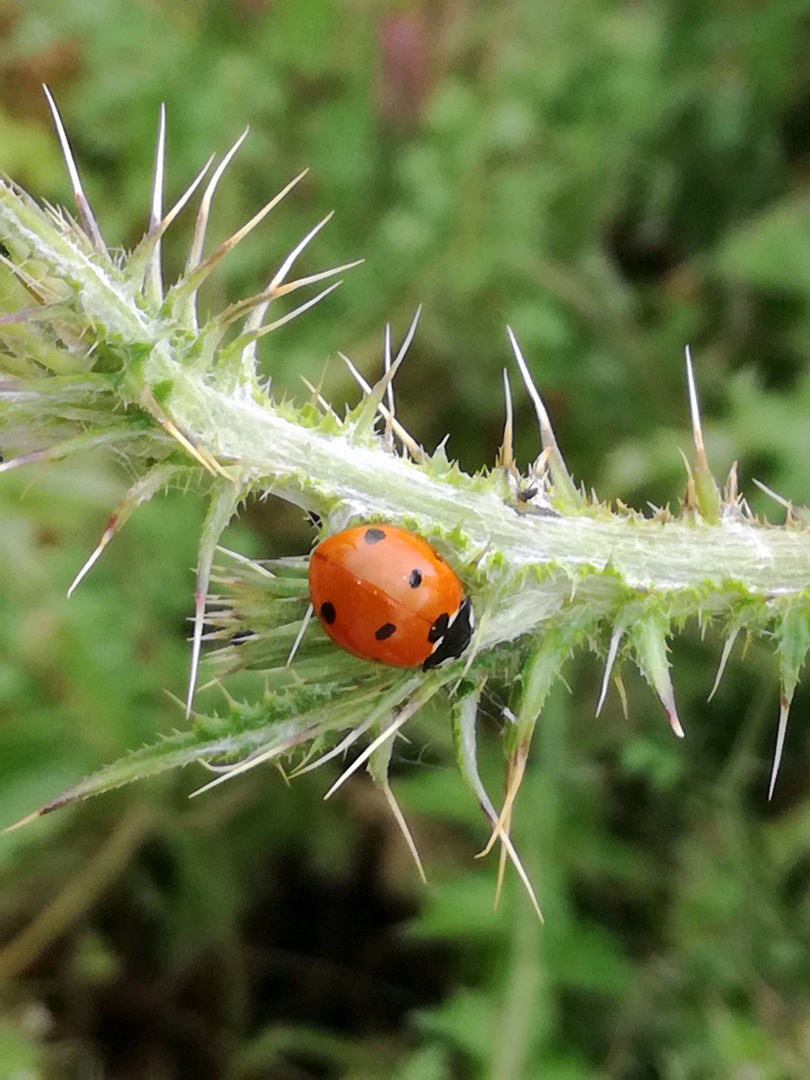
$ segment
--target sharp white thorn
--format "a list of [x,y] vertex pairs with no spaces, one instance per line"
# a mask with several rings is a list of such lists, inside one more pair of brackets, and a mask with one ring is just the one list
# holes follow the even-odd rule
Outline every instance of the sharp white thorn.
[[196,288],[222,259],[240,243],[286,196],[301,180],[306,174],[308,170],[303,170],[266,204],[244,225],[225,241],[205,260],[186,273],[184,278],[177,284],[189,289],[190,280]]
[[734,644],[739,633],[739,627],[737,627],[725,640],[713,687],[706,701],[710,702],[714,696],[718,688]]
[[166,115],[165,103],[161,103],[159,113],[159,120],[156,144],[150,219],[150,229],[155,227],[162,220],[163,210],[163,200],[165,169]]
[[75,590],[92,568],[98,560],[115,531],[109,528],[105,530],[99,543],[95,549],[75,577],[67,592],[67,597],[70,598]]
[[[158,131],[156,143],[149,226],[149,232],[157,228],[162,220],[165,170],[166,114],[165,104],[160,103]],[[161,240],[159,235],[149,258],[147,280],[151,291],[157,299],[162,300],[163,292],[161,266]]]
[[792,510],[792,503],[788,500],[785,499],[762,482],[757,479],[752,477],[753,483],[769,496],[786,509],[788,510]]
[[106,246],[84,191],[69,141],[60,114],[50,90],[47,85],[43,84],[43,88],[52,116],[65,163],[68,173],[79,215],[89,238],[99,252],[106,252]]
[[623,631],[617,629],[612,634],[606,659],[605,668],[603,675],[600,693],[595,713],[597,718],[600,714],[608,692],[609,681],[623,634]]
[[540,395],[535,386],[519,345],[511,327],[507,327],[507,332],[512,349],[527,391],[533,404],[538,422],[543,447],[550,445],[556,445],[556,441],[547,411]]
[[324,796],[324,800],[330,798],[345,782],[351,776],[364,764],[377,748],[394,735],[411,717],[418,706],[413,704],[405,707],[398,718],[385,729],[340,776]]
[[[397,436],[406,447],[416,461],[424,459],[424,452],[422,448],[410,435],[381,401],[378,406],[378,410],[386,421],[390,419],[393,429]],[[372,389],[350,359],[343,353],[339,351],[338,354],[361,389],[366,394],[370,394]],[[393,363],[398,363],[401,359],[402,349]],[[417,312],[417,319],[421,309],[421,305]]]
[[153,233],[157,233],[158,242],[191,198],[208,171],[214,159],[212,154],[189,186],[163,218],[153,225],[145,240],[150,240]]
[[315,761],[295,770],[290,775],[290,779],[300,776],[317,768],[334,758],[339,756],[364,734],[375,721],[373,716],[359,725],[350,732],[339,744],[320,756]]
[[291,741],[287,740],[282,744],[264,752],[255,752],[240,762],[234,764],[234,766],[205,785],[190,793],[189,798],[194,798],[220,785],[225,782],[254,768],[284,753],[291,746]]
[[518,759],[517,767],[510,782],[503,805],[490,837],[483,850],[477,854],[475,858],[481,858],[488,855],[496,841],[504,836],[508,837],[513,806],[525,773],[526,758],[522,757]]
[[416,866],[423,884],[427,884],[427,879],[422,862],[411,831],[403,814],[395,798],[389,783],[386,781],[380,784],[384,795]]
[[197,216],[193,238],[186,269],[186,273],[196,268],[201,260],[211,205],[216,189],[225,171],[249,132],[248,126],[226,154],[222,161],[213,174],[203,194]]
[[255,560],[238,552],[218,544],[215,550],[221,553],[244,565],[248,565],[256,572],[268,578],[272,579],[276,577],[272,572]]
[[48,86],[43,83],[43,90],[46,96],[52,116],[65,163],[74,193],[84,195],[83,188],[64,126],[57,106]]
[[297,652],[308,626],[313,613],[313,607],[310,603],[302,620],[301,626],[292,646],[286,662],[286,666],[290,666]]
[[304,287],[333,277],[361,265],[364,260],[355,261],[330,268],[295,280],[286,284],[271,285],[260,293],[237,302],[224,310],[216,319],[221,328],[225,328],[238,319],[246,316],[242,331],[242,337],[258,329],[272,301],[277,298],[288,295]]
[[780,713],[777,733],[777,737],[768,793],[768,800],[770,801],[773,795],[782,757],[790,708],[790,701],[783,698],[780,705]]
[[283,282],[297,257],[331,219],[334,215],[334,211],[330,211],[327,215],[310,230],[288,254],[267,287],[268,292]]
[[685,363],[693,439],[696,455],[703,455],[705,451],[697,390],[690,347],[686,345],[685,350]]
[[502,443],[502,455],[504,459],[503,465],[514,465],[514,457],[513,406],[510,383],[507,371],[504,367],[503,372],[504,402],[505,412],[504,432]]
[[361,389],[366,394],[370,394],[372,390],[370,386],[349,358],[340,351],[338,354]]
[[[527,893],[540,922],[544,923],[544,917],[531,882],[525,869],[509,836],[505,833],[501,833],[499,839],[505,848],[512,863]],[[497,816],[494,823],[492,824],[497,824]]]
[[315,296],[275,321],[256,330],[252,330],[240,336],[248,338],[251,343],[286,324],[314,306],[336,289],[342,285],[342,280],[334,283],[320,292]]
[[[390,371],[392,364],[392,345],[391,326],[388,322],[385,327],[384,338],[384,370],[386,374]],[[393,418],[395,410],[393,384],[389,382],[386,391],[390,416],[388,422]]]
[[274,296],[284,296],[305,286],[316,283],[355,268],[363,263],[362,259],[329,268],[295,280],[287,284],[276,287],[274,291]]
[[400,361],[406,354],[412,343],[416,333],[422,312],[422,304],[420,303],[417,309],[395,359],[394,364]]
[[250,220],[228,239],[220,247],[210,258],[214,259],[218,255],[233,248],[259,224],[270,211],[276,207],[301,180],[309,170],[305,169],[288,183],[284,188],[258,211]]
[[186,701],[186,718],[190,716],[192,709],[198,674],[201,650],[206,601],[206,590],[197,592],[195,606],[194,625],[192,643],[192,652],[190,665],[189,682]]
[[202,758],[197,759],[197,763],[217,776],[230,775],[234,769],[253,758],[253,754],[250,754],[241,760],[236,762],[224,764],[216,764],[209,762]]

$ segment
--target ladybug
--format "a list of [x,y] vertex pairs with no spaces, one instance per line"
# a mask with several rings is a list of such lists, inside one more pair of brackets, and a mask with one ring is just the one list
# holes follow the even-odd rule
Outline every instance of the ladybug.
[[469,643],[475,623],[472,605],[454,571],[428,543],[416,534],[390,524],[365,524],[338,532],[314,547],[308,567],[311,603],[323,629],[334,642],[355,656],[399,667],[421,667],[425,671],[461,654]]

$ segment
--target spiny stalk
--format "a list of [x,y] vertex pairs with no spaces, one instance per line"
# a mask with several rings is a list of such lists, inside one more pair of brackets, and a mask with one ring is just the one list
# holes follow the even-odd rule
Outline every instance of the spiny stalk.
[[[548,693],[569,656],[588,648],[606,658],[596,713],[600,714],[612,679],[627,710],[620,665],[631,660],[657,695],[676,735],[682,736],[668,659],[669,641],[690,618],[726,633],[713,696],[739,632],[776,641],[782,692],[769,796],[773,793],[786,738],[789,709],[810,644],[810,537],[803,512],[775,495],[787,511],[784,527],[772,527],[753,516],[732,467],[722,493],[709,468],[691,352],[686,349],[685,370],[693,452],[681,507],[641,513],[575,486],[515,332],[507,330],[511,351],[537,418],[542,451],[523,472],[515,458],[512,389],[504,369],[504,435],[493,467],[468,476],[448,457],[445,442],[430,453],[397,420],[393,385],[417,330],[418,310],[395,357],[389,325],[385,327],[380,375],[367,378],[341,353],[362,394],[357,405],[341,417],[315,386],[303,407],[275,399],[258,373],[257,342],[329,296],[340,280],[266,323],[269,309],[287,295],[339,276],[356,261],[287,279],[332,215],[316,223],[281,261],[264,288],[198,325],[197,290],[232,250],[297,186],[302,172],[207,257],[204,243],[217,187],[248,132],[237,139],[214,170],[203,191],[181,278],[166,287],[161,260],[161,239],[209,172],[212,158],[167,214],[163,212],[167,152],[165,111],[160,109],[147,233],[131,253],[112,259],[88,202],[57,106],[46,91],[75,199],[79,219],[39,206],[11,183],[0,183],[0,271],[10,283],[0,326],[0,473],[102,445],[123,457],[137,478],[106,522],[99,543],[73,579],[71,595],[135,508],[175,483],[194,484],[209,501],[197,561],[190,672],[184,709],[195,718],[189,729],[115,763],[46,804],[33,817],[142,777],[203,760],[217,773],[198,794],[270,761],[290,760],[290,776],[333,762],[366,738],[371,740],[329,789],[328,796],[365,765],[390,808],[421,873],[421,861],[387,779],[393,741],[419,709],[442,694],[451,716],[458,764],[492,832],[485,851],[500,843],[499,881],[508,857],[539,912],[539,905],[509,835],[535,729]],[[217,561],[220,536],[247,497],[273,494],[318,518],[322,534],[362,521],[391,521],[425,536],[457,570],[476,611],[476,631],[466,655],[428,673],[382,668],[339,651],[308,616],[307,557],[262,562],[230,557],[223,567]],[[478,773],[476,733],[478,701],[490,677],[507,672],[512,680],[504,738],[505,797],[498,812]],[[224,711],[195,708],[198,667],[207,645],[212,681],[225,693]],[[265,689],[252,701],[234,700],[220,680],[243,668],[261,672]]]

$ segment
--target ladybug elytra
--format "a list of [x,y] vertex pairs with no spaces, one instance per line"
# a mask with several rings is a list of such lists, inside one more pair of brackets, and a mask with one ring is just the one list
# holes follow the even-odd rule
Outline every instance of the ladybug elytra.
[[422,667],[425,671],[461,654],[469,643],[475,625],[472,605],[454,571],[427,542],[415,534],[391,524],[360,525],[338,532],[317,545],[310,556],[309,583],[311,602],[323,629],[335,643],[355,656],[399,667]]

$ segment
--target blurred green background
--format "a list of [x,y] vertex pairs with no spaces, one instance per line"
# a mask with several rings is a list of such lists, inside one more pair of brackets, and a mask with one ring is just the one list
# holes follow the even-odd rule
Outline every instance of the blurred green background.
[[[249,122],[252,132],[219,189],[209,246],[223,239],[307,164],[309,177],[228,260],[203,298],[211,310],[262,287],[291,245],[331,208],[338,213],[300,262],[307,272],[363,256],[335,296],[262,343],[262,365],[280,393],[304,395],[299,375],[320,382],[337,408],[356,395],[335,355],[345,350],[371,379],[379,370],[384,322],[400,337],[418,303],[425,305],[418,336],[397,385],[403,423],[431,448],[450,432],[449,452],[470,470],[492,462],[502,432],[501,369],[510,363],[504,325],[513,325],[551,412],[571,470],[604,497],[676,505],[685,480],[678,448],[689,449],[682,348],[691,343],[700,382],[710,460],[721,477],[735,458],[753,507],[779,521],[781,510],[751,486],[754,475],[797,503],[810,503],[810,16],[807,2],[530,0],[388,2],[305,0],[0,0],[0,168],[38,197],[67,205],[71,197],[39,84],[53,87],[107,242],[130,248],[144,232],[158,104],[168,104],[168,198],[178,196],[212,150],[222,154]],[[474,861],[487,836],[481,816],[454,769],[448,719],[438,708],[398,744],[394,786],[423,854],[431,885],[422,888],[383,802],[361,776],[325,805],[326,768],[287,786],[275,770],[258,770],[189,804],[203,770],[132,788],[46,818],[0,839],[0,1076],[307,1080],[396,1077],[402,1080],[572,1078],[789,1080],[810,1077],[810,743],[807,692],[798,691],[779,786],[771,805],[765,795],[779,701],[774,663],[767,646],[736,647],[717,696],[707,705],[722,640],[691,627],[673,645],[674,682],[688,739],[677,743],[653,697],[628,670],[629,720],[613,692],[599,720],[593,716],[601,669],[591,657],[573,666],[541,719],[513,833],[547,915],[542,929],[510,872],[500,910],[492,912],[496,860]],[[172,694],[184,694],[196,540],[204,509],[195,496],[163,498],[137,512],[70,603],[63,595],[130,479],[120,462],[95,458],[1,477],[0,503],[0,825],[14,821],[100,765],[185,723]],[[311,536],[305,522],[280,504],[251,507],[227,541],[252,556],[304,552]],[[503,689],[494,688],[481,720],[484,778],[498,795]],[[518,453],[524,465],[539,451],[531,408],[517,392]],[[165,246],[168,273],[180,270],[194,214],[186,210]]]

